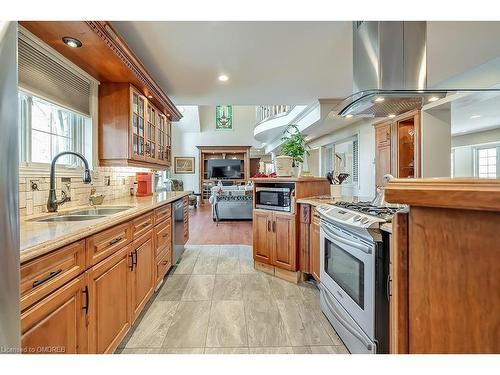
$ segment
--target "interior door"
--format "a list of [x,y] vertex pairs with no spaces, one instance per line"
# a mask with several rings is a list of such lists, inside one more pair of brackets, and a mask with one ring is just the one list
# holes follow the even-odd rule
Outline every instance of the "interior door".
[[133,244],[133,259],[134,265],[131,273],[132,293],[132,324],[140,313],[154,291],[154,275],[155,261],[154,256],[155,254],[152,237],[150,234],[149,237],[146,241],[139,245],[135,241]]
[[89,292],[90,307],[89,330],[89,352],[98,354],[105,353],[112,353],[116,348],[130,327],[130,301],[129,267],[131,263],[129,256],[131,252],[130,245],[124,247],[111,256],[107,258],[90,269],[87,273]]
[[87,329],[86,325],[87,295],[83,295],[87,293],[84,274],[63,286],[21,314],[21,345],[24,353],[30,354],[87,353]]
[[274,239],[274,243],[272,255],[272,262],[274,265],[287,270],[294,271],[296,270],[297,257],[296,244],[295,215],[286,213],[274,212],[274,218],[271,227]]
[[271,252],[273,243],[271,240],[272,234],[271,229],[273,212],[261,210],[254,210],[253,215],[253,245],[254,259],[267,264],[271,264]]

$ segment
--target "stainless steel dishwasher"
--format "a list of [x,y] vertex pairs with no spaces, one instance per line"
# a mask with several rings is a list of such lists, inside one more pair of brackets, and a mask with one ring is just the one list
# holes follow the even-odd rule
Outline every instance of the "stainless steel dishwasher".
[[176,265],[178,261],[182,255],[185,249],[183,239],[184,222],[183,205],[183,200],[181,199],[176,201],[172,204],[173,212],[173,231],[172,229],[173,237],[173,265]]

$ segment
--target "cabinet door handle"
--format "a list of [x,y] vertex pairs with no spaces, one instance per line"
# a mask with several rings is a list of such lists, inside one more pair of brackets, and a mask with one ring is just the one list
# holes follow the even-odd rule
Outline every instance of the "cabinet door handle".
[[144,228],[148,227],[150,224],[149,222],[145,222],[147,223],[143,223],[142,226]]
[[131,263],[129,267],[132,272],[134,269],[134,252],[132,251],[129,255],[129,256],[131,259]]
[[169,233],[164,233],[166,234],[162,234],[164,235],[161,237],[166,238],[169,236]]
[[85,309],[85,314],[88,315],[89,307],[89,295],[88,286],[85,286],[85,288],[82,292],[84,295],[85,293],[85,304],[82,308],[84,311]]
[[134,249],[133,254],[134,255],[135,255],[135,257],[133,256],[132,260],[133,260],[133,267],[134,265],[136,269],[137,267],[137,250],[135,250]]
[[62,272],[62,269],[58,269],[57,271],[52,271],[45,277],[39,280],[34,281],[32,285],[34,287],[36,287],[42,284],[51,279],[57,275]]
[[276,221],[273,221],[272,226],[272,231],[275,232],[276,232]]
[[270,232],[271,230],[270,224],[271,225],[270,221],[267,221],[267,231]]
[[109,245],[113,245],[117,243],[122,240],[122,237],[118,237],[114,239],[110,241],[109,240]]

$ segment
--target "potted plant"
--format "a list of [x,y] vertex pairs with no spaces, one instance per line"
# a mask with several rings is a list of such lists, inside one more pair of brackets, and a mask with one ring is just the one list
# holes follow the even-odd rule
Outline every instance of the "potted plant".
[[276,159],[276,171],[279,176],[290,176],[293,169],[295,177],[299,175],[298,171],[300,165],[304,160],[304,155],[308,153],[305,137],[301,133],[296,124],[288,125],[283,134],[282,140],[284,141],[281,147],[280,154]]

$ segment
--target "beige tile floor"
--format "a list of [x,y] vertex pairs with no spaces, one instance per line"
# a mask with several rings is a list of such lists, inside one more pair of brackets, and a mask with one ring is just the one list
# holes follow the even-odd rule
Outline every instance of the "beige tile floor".
[[347,350],[319,308],[319,293],[316,287],[306,283],[296,285],[254,270],[251,247],[240,245],[188,245],[178,265],[171,270],[160,288],[121,344],[116,353],[213,354],[348,354]]

